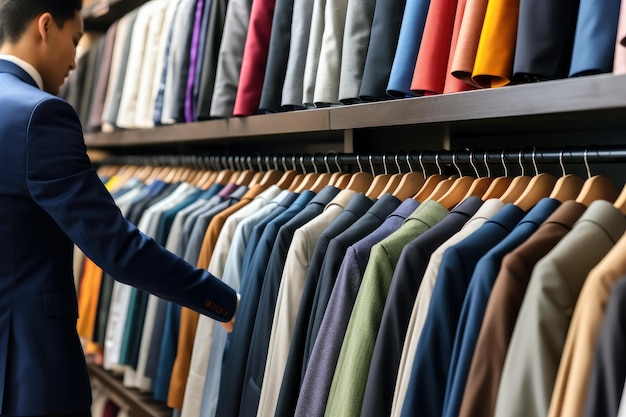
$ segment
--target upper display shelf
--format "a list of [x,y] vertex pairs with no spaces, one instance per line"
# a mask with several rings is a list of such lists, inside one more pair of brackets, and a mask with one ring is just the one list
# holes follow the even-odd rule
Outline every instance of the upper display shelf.
[[104,31],[114,22],[129,12],[146,2],[146,0],[99,0],[84,6],[82,10],[86,31]]
[[245,138],[252,141],[270,137],[292,139],[294,135],[333,133],[341,137],[343,132],[376,130],[409,129],[416,134],[436,126],[445,127],[450,134],[484,133],[489,131],[504,134],[514,132],[545,133],[545,130],[567,132],[594,131],[610,128],[626,131],[626,75],[606,74],[494,89],[329,108],[216,120],[166,126],[144,130],[129,130],[110,133],[88,133],[84,136],[89,147],[112,147],[166,143],[226,141]]

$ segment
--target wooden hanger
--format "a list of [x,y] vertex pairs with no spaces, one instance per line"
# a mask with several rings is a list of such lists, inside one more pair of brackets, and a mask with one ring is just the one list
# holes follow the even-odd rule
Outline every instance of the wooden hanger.
[[[276,186],[286,191],[294,182],[299,173],[295,169],[289,170],[286,165],[285,158],[283,156],[282,163],[283,167],[282,176],[275,182]],[[278,157],[274,155],[274,169],[278,171],[279,170],[278,165]]]
[[[317,193],[327,186],[332,184],[331,180],[333,175],[330,172],[330,168],[327,162],[327,154],[324,158],[326,172],[320,173],[317,179],[313,185],[312,184],[311,190]],[[315,164],[314,157],[312,157],[312,162],[316,171],[317,171],[317,167]]]
[[347,184],[341,189],[351,190],[364,193],[368,190],[370,186],[373,181],[373,175],[367,172],[364,172],[362,166],[360,162],[360,156],[357,154],[356,159],[360,171],[349,175],[349,180]]
[[[329,181],[329,185],[332,185],[338,188],[343,188],[338,186],[339,181],[341,177],[347,175],[345,172],[342,172],[342,169],[338,161],[339,154],[334,154],[335,164],[337,168],[337,172],[333,172],[332,171],[328,163],[328,154],[324,155],[324,160],[327,172],[331,172],[331,177]],[[343,186],[347,185],[347,180]]]
[[625,184],[617,198],[615,199],[614,206],[615,207],[619,210],[625,215],[626,215],[626,184]]
[[470,152],[469,161],[474,170],[476,176],[473,182],[470,186],[466,194],[461,200],[462,201],[472,196],[483,197],[486,192],[490,186],[494,179],[490,174],[489,170],[487,165],[487,177],[481,177],[476,166],[474,162],[473,154],[474,153]]
[[369,189],[374,178],[370,173],[364,172],[356,172],[358,173],[351,174],[349,180],[348,184],[346,185],[344,189],[364,193]]
[[[439,158],[439,153],[437,153],[435,157],[435,162],[438,169],[438,174],[434,174],[427,177],[419,191],[412,197],[415,201],[423,202],[429,199],[437,201],[450,187],[453,181],[442,175],[442,171]],[[418,158],[423,173],[426,173],[423,162],[423,154],[421,151]]]
[[304,177],[297,187],[294,191],[298,193],[302,193],[306,190],[310,190],[313,185],[314,185],[316,181],[319,176],[319,172],[314,172],[306,173],[306,169],[305,169],[303,160],[303,156],[300,156],[300,162],[302,170],[304,173]]
[[460,176],[452,181],[454,181],[444,195],[437,199],[436,201],[449,210],[461,203],[476,178],[469,176],[463,176],[461,171],[456,162],[456,151],[452,156],[454,166],[457,170]]
[[[513,178],[509,185],[509,186],[499,198],[503,202],[506,204],[513,204],[523,194],[531,180],[531,176],[526,176],[524,168],[522,161],[523,152],[521,149],[518,156],[518,160],[521,171],[520,175]],[[503,164],[505,164],[504,159],[504,152],[503,150],[502,157]],[[506,164],[505,167],[505,175],[507,175],[506,170]]]
[[[504,152],[503,150],[501,157],[502,164],[504,169],[504,175],[494,178],[488,188],[482,196],[483,201],[494,198],[500,198],[504,194],[511,184],[514,179],[508,175],[508,170],[505,163],[504,158]],[[487,159],[487,152],[485,152],[484,157],[484,163],[487,169],[487,176],[490,177],[491,175]]]
[[562,176],[558,178],[550,195],[550,198],[563,202],[576,199],[580,192],[584,183],[584,180],[578,176],[573,174],[566,174],[566,173],[563,161],[563,149],[562,149],[559,156],[559,161],[562,171]]
[[[407,152],[406,159],[409,169],[408,173],[401,174],[400,180],[393,191],[389,191],[383,190],[383,195],[387,192],[389,192],[398,199],[402,201],[415,195],[422,187],[425,181],[425,177],[423,173],[414,172],[410,163],[410,154]],[[396,162],[399,172],[401,171],[396,154]]]
[[610,179],[603,175],[599,175],[591,176],[591,172],[588,161],[587,154],[587,150],[584,151],[584,160],[587,171],[587,178],[584,183],[582,188],[576,199],[576,202],[589,206],[594,200],[603,200],[613,202],[615,201],[618,195],[618,190]]
[[520,197],[513,203],[524,211],[529,211],[534,206],[543,198],[548,197],[553,189],[556,182],[556,177],[550,174],[544,173],[539,173],[537,167],[535,157],[535,150],[533,150],[532,158],[535,169],[536,175],[532,177],[528,185]]
[[[238,174],[234,180],[233,179],[234,183],[240,186],[250,186],[253,179],[257,173],[253,170],[250,163],[248,167],[243,167],[243,161],[240,161],[241,165],[239,168]],[[234,159],[236,165],[239,159]],[[248,157],[250,161],[252,157]]]
[[365,195],[370,198],[376,198],[381,195],[387,184],[391,178],[391,174],[388,174],[384,159],[385,157],[383,154],[383,163],[385,170],[384,174],[375,175],[375,172],[372,161],[372,155],[370,154],[368,158],[373,178],[373,180],[370,185],[368,189],[366,190]]

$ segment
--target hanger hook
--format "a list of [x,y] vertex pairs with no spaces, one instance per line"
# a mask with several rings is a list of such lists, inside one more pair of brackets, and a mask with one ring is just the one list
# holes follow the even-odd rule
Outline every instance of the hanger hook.
[[324,163],[327,173],[331,173],[331,170],[328,163],[328,154],[325,154],[323,158]]
[[341,168],[339,162],[339,155],[337,152],[335,155],[335,163],[339,172],[341,172]]
[[372,161],[372,155],[371,153],[368,157],[369,165],[370,165],[370,169],[372,173],[373,177],[374,176],[376,175]]
[[406,156],[406,160],[408,168],[409,168],[409,172],[412,173],[413,171],[413,169],[410,162],[410,152],[407,152]]
[[507,177],[508,177],[508,168],[505,161],[505,151],[503,148],[501,155],[501,161],[503,166],[504,172],[504,176]]
[[566,176],[566,173],[564,164],[563,159],[564,150],[563,147],[560,151],[559,156],[559,162],[562,172],[562,176]]
[[459,167],[456,162],[457,151],[453,151],[452,160],[454,168],[455,167],[459,174],[459,177],[461,177],[463,176],[461,171]]
[[537,175],[539,174],[536,161],[536,149],[534,146],[533,149],[531,156],[532,161],[535,172],[535,175]]
[[258,169],[259,171],[263,171],[262,161],[262,157],[259,155],[257,155],[257,161]]
[[591,172],[588,160],[588,148],[586,148],[583,155],[584,159],[584,163],[586,168],[587,176],[588,179],[591,178]]
[[307,174],[306,169],[304,165],[304,156],[302,155],[300,155],[300,165],[304,174]]
[[475,163],[474,162],[474,152],[470,151],[469,156],[469,161],[474,170],[475,174],[476,174],[476,178],[479,178],[480,176],[480,175],[477,168]]
[[401,172],[401,167],[400,167],[398,159],[399,159],[399,155],[400,154],[396,153],[394,159],[395,164],[398,170],[398,174],[402,173]]
[[437,151],[435,157],[435,162],[438,169],[438,174],[440,175],[444,174],[442,172],[442,169],[440,163],[440,151]]
[[387,175],[388,175],[388,169],[386,157],[386,153],[383,153],[382,161],[383,161],[384,174]]
[[521,176],[523,176],[525,175],[525,171],[522,160],[523,152],[522,148],[521,150],[520,148],[519,155],[519,163],[521,170]]
[[313,166],[314,170],[314,171],[317,175],[318,172],[318,169],[316,164],[315,161],[315,155],[311,155],[311,162]]
[[356,159],[356,161],[359,168],[359,172],[364,172],[360,161],[360,156],[357,152]]
[[[420,151],[418,156],[418,160],[421,168],[424,179],[426,179],[427,178],[426,171],[423,161],[423,151]],[[407,163],[409,160],[409,153],[407,153]],[[410,167],[410,164],[409,165]]]
[[491,177],[491,173],[490,168],[488,162],[488,157],[487,159],[488,154],[486,150],[483,155],[483,158],[484,164],[486,168],[487,172],[487,176],[488,178]]

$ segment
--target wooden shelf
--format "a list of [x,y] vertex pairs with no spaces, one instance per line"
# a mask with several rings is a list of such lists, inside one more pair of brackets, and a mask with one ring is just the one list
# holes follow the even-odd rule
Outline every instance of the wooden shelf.
[[154,400],[150,394],[143,393],[135,389],[131,389],[123,386],[121,378],[103,369],[101,366],[88,362],[88,369],[92,380],[92,384],[96,385],[104,391],[121,408],[126,410],[134,417],[171,417],[172,413],[172,409],[163,404]]
[[108,133],[85,133],[85,139],[87,146],[94,148],[122,147],[182,143],[191,144],[198,142],[219,144],[237,140],[265,141],[269,139],[273,141],[290,140],[296,135],[302,135],[307,134],[316,138],[331,133],[329,109],[314,109],[300,112],[259,115],[247,117],[222,119],[164,126],[149,129],[125,130]]
[[399,129],[414,135],[425,131],[440,136],[446,134],[486,133],[506,134],[515,132],[544,133],[548,130],[564,132],[599,128],[626,129],[626,93],[626,75],[600,75],[468,92],[319,109],[180,124],[144,130],[119,131],[112,133],[86,133],[85,138],[88,147],[106,148],[181,143],[228,143],[234,140],[246,140],[250,145],[267,140],[291,140],[295,137],[333,135],[343,140],[352,140],[352,131],[375,132],[394,132]]
[[[413,125],[437,123],[457,123],[467,121],[479,121],[484,122],[494,119],[527,118],[533,116],[549,116],[579,112],[618,110],[626,115],[626,94],[619,93],[626,90],[626,75],[603,74],[591,76],[490,89],[382,102],[362,104],[334,108],[331,112],[331,127],[335,129],[352,129],[399,125]],[[520,124],[513,120],[508,120],[513,124]]]
[[129,12],[144,4],[148,0],[100,0],[83,7],[81,12],[83,16],[85,29],[87,31],[105,31],[114,22]]

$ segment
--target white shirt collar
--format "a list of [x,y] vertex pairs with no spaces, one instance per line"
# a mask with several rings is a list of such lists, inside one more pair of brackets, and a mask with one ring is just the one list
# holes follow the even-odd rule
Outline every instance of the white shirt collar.
[[11,62],[17,65],[31,76],[36,83],[39,88],[43,90],[43,80],[39,72],[32,65],[25,61],[17,57],[12,55],[0,54],[0,58]]

